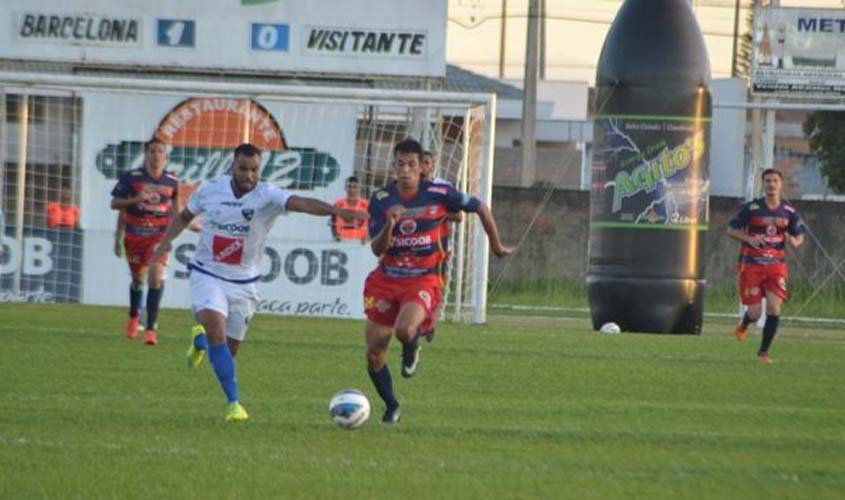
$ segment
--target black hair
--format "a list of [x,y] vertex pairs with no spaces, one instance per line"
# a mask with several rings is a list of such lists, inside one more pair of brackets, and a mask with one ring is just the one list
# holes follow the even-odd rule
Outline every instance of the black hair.
[[770,174],[774,174],[778,176],[782,181],[783,177],[783,176],[781,172],[773,168],[768,168],[763,171],[761,175],[761,179],[765,180],[765,177]]
[[360,183],[358,178],[355,176],[351,176],[346,179],[346,183],[347,185],[351,183]]
[[260,149],[250,143],[244,143],[237,146],[234,150],[234,156],[236,157],[239,155],[241,155],[249,157],[253,157],[262,153]]
[[144,143],[144,151],[148,151],[153,144],[161,144],[165,146],[169,145],[159,138],[155,136],[154,136]]
[[433,156],[432,152],[428,150],[424,150],[422,155],[433,158]]
[[424,150],[421,144],[417,141],[410,138],[408,138],[401,141],[395,145],[393,152],[394,156],[398,153],[410,154],[417,154],[419,162],[421,161],[424,153]]

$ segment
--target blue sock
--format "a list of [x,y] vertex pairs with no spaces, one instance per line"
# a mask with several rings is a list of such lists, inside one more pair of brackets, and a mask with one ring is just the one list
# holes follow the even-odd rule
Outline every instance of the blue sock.
[[153,330],[157,329],[157,318],[163,290],[163,286],[159,288],[149,288],[147,294],[147,299],[146,303],[147,311],[147,329]]
[[205,333],[203,333],[194,337],[193,341],[195,349],[199,351],[207,350],[208,348],[207,337]]
[[766,319],[763,330],[763,337],[760,348],[758,352],[763,353],[767,353],[771,344],[773,341],[776,334],[779,323],[779,316],[768,315]]
[[209,358],[222,389],[226,396],[229,403],[237,402],[239,398],[237,383],[235,376],[235,364],[227,344],[225,342],[218,345],[212,345],[208,347]]
[[140,306],[142,300],[143,292],[143,287],[136,288],[130,284],[130,308],[129,315],[134,318],[139,316],[139,312]]
[[750,324],[754,322],[749,316],[747,312],[745,312],[743,317],[742,320],[742,324],[744,328],[747,328]]

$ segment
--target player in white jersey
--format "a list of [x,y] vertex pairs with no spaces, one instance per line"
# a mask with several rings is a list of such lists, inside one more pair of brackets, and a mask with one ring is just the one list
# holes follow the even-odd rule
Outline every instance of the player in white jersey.
[[256,282],[260,279],[259,265],[267,235],[278,215],[287,212],[300,212],[320,216],[336,216],[350,220],[366,219],[366,215],[336,207],[316,199],[293,195],[278,187],[259,181],[261,152],[252,144],[242,144],[235,149],[231,176],[225,175],[204,184],[192,196],[183,210],[168,228],[155,253],[163,254],[170,250],[174,239],[200,214],[203,220],[196,253],[189,263],[191,304],[195,318],[202,327],[194,330],[193,344],[188,352],[189,366],[198,366],[206,352],[228,401],[226,421],[242,421],[249,417],[239,402],[234,360],[258,301]]

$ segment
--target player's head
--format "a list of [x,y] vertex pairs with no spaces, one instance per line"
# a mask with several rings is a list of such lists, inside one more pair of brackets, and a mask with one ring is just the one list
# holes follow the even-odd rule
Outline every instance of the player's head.
[[770,168],[763,171],[761,175],[764,191],[767,196],[775,196],[780,195],[782,184],[782,173],[776,169]]
[[434,165],[432,152],[424,149],[423,154],[421,161],[421,178],[424,180],[431,180],[432,173]]
[[393,171],[400,185],[407,188],[415,188],[419,183],[421,171],[421,162],[424,152],[421,145],[418,141],[409,138],[397,143],[394,148],[393,155]]
[[144,160],[146,165],[150,170],[158,172],[162,171],[165,167],[167,163],[168,149],[168,145],[158,138],[154,136],[144,144]]
[[346,179],[345,186],[347,197],[352,198],[357,198],[360,194],[360,185],[359,180],[356,176],[351,176]]
[[232,169],[232,177],[235,188],[242,193],[248,192],[255,188],[260,178],[261,150],[249,143],[244,143],[235,148]]

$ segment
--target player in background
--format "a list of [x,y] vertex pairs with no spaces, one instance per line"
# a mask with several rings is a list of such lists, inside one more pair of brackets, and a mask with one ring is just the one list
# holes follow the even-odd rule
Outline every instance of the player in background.
[[762,311],[761,300],[765,295],[767,317],[764,325],[761,344],[757,356],[760,362],[769,365],[772,361],[768,354],[778,327],[782,302],[787,299],[787,268],[785,260],[785,248],[787,244],[797,249],[804,241],[805,226],[795,208],[781,199],[782,183],[782,174],[774,169],[766,169],[762,174],[765,196],[744,204],[735,218],[729,224],[727,235],[741,242],[739,261],[739,290],[741,302],[748,308],[736,328],[735,335],[738,341],[745,341],[748,326],[759,318]]
[[163,254],[153,258],[154,249],[161,240],[172,218],[180,209],[178,199],[178,179],[165,169],[168,159],[168,145],[154,137],[144,145],[144,166],[123,173],[112,191],[111,209],[120,211],[125,225],[124,248],[132,277],[129,312],[124,331],[129,340],[136,338],[139,321],[139,313],[145,280],[148,284],[146,304],[147,322],[144,339],[146,345],[157,345],[157,319],[166,273],[168,254]]
[[[363,245],[366,241],[368,233],[366,222],[354,221],[350,222],[338,217],[332,217],[331,222],[331,226],[333,238],[337,241],[359,241]],[[345,182],[346,196],[336,201],[333,205],[339,208],[361,212],[366,214],[368,209],[368,201],[360,196],[360,184],[358,178],[354,176],[350,176]]]
[[397,181],[371,195],[369,208],[371,248],[379,258],[378,267],[367,277],[364,288],[364,304],[366,316],[367,367],[370,378],[386,406],[382,421],[388,424],[396,424],[400,417],[399,404],[393,392],[392,378],[386,362],[387,347],[393,333],[403,345],[402,373],[406,378],[414,375],[419,361],[419,347],[416,342],[420,326],[432,313],[440,298],[441,282],[440,267],[445,260],[443,225],[448,211],[464,211],[477,213],[488,236],[493,254],[503,258],[513,251],[501,243],[492,213],[486,204],[447,185],[438,185],[420,179],[423,150],[418,141],[407,139],[395,145],[392,169]]
[[192,347],[188,354],[199,356],[207,350],[210,362],[227,400],[226,421],[242,421],[248,419],[248,414],[239,401],[234,359],[244,338],[258,301],[257,282],[260,278],[259,267],[267,235],[278,216],[286,212],[300,212],[320,216],[337,216],[363,221],[366,215],[334,207],[319,200],[294,195],[276,186],[260,181],[261,151],[251,144],[242,144],[235,149],[231,174],[204,183],[192,196],[183,210],[168,228],[154,256],[161,257],[171,250],[173,242],[198,214],[204,216],[196,252],[189,262],[191,303],[195,319],[202,327],[193,331]]
[[[451,187],[455,187],[453,183],[441,177],[434,176],[434,158],[432,153],[428,150],[424,150],[421,165],[421,180],[425,181],[429,181],[435,184],[444,184]],[[436,322],[440,314],[440,302],[433,307],[433,312],[420,327],[420,332],[416,341],[420,337],[424,338],[428,343],[433,342],[435,335]],[[463,219],[463,212],[459,211],[448,211],[445,217],[447,221],[441,227],[444,235],[446,244],[450,244],[451,227],[451,223],[460,223]],[[448,285],[449,271],[449,263],[451,259],[451,247],[447,246],[445,249],[446,253],[445,259],[441,267],[441,291],[440,296],[442,300],[442,290]]]

